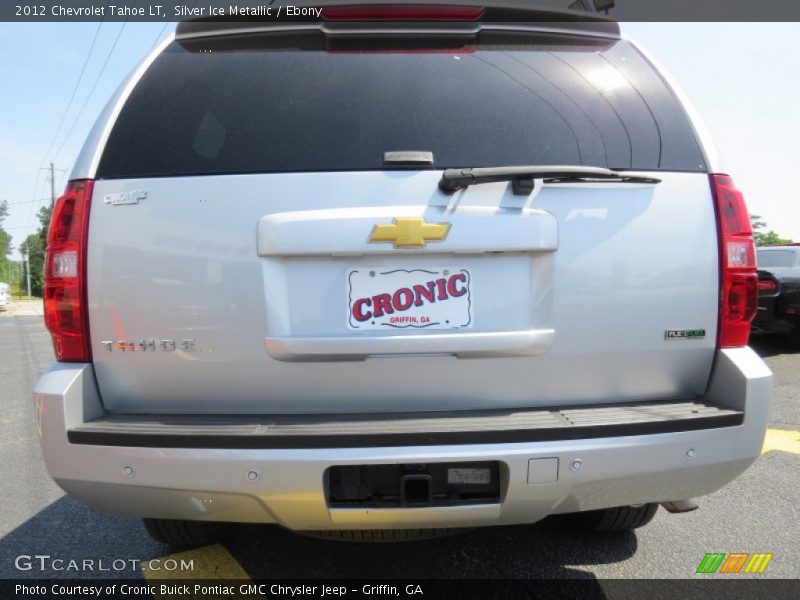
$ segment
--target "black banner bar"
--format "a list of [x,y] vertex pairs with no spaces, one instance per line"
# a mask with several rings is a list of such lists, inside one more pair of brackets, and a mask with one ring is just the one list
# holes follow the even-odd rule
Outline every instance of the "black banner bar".
[[[289,23],[295,21],[318,20],[322,18],[321,11],[324,6],[370,4],[403,4],[404,0],[90,0],[3,0],[0,4],[0,21],[13,22],[127,21],[136,22],[163,22],[210,18],[233,19],[276,20]],[[568,18],[609,19],[617,21],[708,22],[755,21],[800,21],[800,2],[795,0],[661,0],[436,0],[434,4],[446,4],[541,10],[540,16],[544,20],[553,20],[560,13]],[[406,3],[425,3],[418,0],[405,0]],[[538,20],[535,15],[526,20]]]
[[705,576],[682,580],[598,580],[587,574],[588,579],[536,580],[318,580],[313,579],[301,580],[197,580],[175,579],[166,580],[124,579],[0,580],[0,597],[4,599],[83,600],[93,598],[129,600],[169,600],[242,599],[306,600],[315,599],[387,600],[391,598],[427,600],[452,599],[466,600],[515,599],[531,600],[549,598],[628,600],[650,599],[671,600],[701,599],[752,600],[764,598],[771,600],[793,600],[800,597],[800,580],[744,579],[735,575],[719,579],[710,579]]

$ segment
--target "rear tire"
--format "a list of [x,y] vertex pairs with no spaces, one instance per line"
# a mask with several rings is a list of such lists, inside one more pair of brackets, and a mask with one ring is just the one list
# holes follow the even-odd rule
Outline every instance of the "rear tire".
[[570,516],[573,522],[582,529],[597,533],[605,533],[629,531],[644,526],[652,520],[656,513],[658,507],[658,503],[650,503],[637,506],[630,506],[616,507],[593,511],[575,513]]
[[220,540],[224,533],[224,525],[217,523],[210,523],[195,521],[151,518],[143,518],[144,526],[148,533],[155,541],[172,546],[189,547],[209,544]]
[[446,537],[469,531],[469,528],[443,528],[435,529],[413,529],[339,530],[297,531],[298,534],[314,538],[332,541],[370,543],[395,542],[425,540]]

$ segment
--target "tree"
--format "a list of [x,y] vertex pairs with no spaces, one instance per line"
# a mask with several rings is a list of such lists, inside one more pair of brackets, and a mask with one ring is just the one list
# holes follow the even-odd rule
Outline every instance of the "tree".
[[8,257],[13,249],[11,242],[11,235],[2,228],[3,222],[9,213],[9,204],[7,200],[0,200],[0,282],[7,283],[11,281],[14,265]]
[[781,238],[775,231],[771,230],[764,232],[759,230],[766,228],[766,223],[760,215],[751,214],[750,217],[751,225],[756,246],[783,245],[793,243],[791,239]]
[[[40,225],[36,233],[30,234],[20,246],[20,250],[23,254],[28,253],[28,260],[30,268],[31,292],[32,296],[41,296],[43,292],[43,283],[44,261],[47,238],[47,233],[52,211],[49,206],[45,206],[38,211],[37,216]],[[27,290],[27,275],[23,270],[21,275],[20,288]]]
[[0,228],[0,264],[5,263],[8,259],[8,255],[12,252],[11,240],[11,236],[5,231]]
[[3,263],[7,261],[7,256],[12,252],[11,239],[11,235],[2,229],[3,223],[9,212],[9,205],[8,201],[4,199],[5,200],[0,200],[0,263]]
[[[20,251],[24,254],[28,254],[28,262],[30,270],[31,294],[34,296],[41,296],[43,289],[43,272],[45,245],[37,233],[29,235],[20,246]],[[27,290],[27,285],[26,274],[23,269],[20,284],[20,289]]]
[[47,235],[52,214],[52,210],[50,206],[44,206],[37,212],[37,219],[39,220],[40,226],[37,234],[45,245],[47,241]]

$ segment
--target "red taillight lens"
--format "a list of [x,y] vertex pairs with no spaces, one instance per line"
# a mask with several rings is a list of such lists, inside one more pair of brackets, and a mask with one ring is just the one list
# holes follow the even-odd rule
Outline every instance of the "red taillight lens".
[[484,11],[484,7],[410,4],[412,5],[356,5],[323,7],[321,14],[324,20],[355,21],[366,20],[383,21],[388,20],[411,21],[439,21],[443,20],[472,21],[479,19]]
[[49,229],[44,274],[44,313],[46,326],[50,331],[57,360],[71,362],[86,362],[92,359],[89,337],[86,293],[86,251],[88,228],[88,221],[93,185],[92,180],[78,180],[69,182],[64,194],[56,201]]
[[720,262],[721,274],[720,287],[718,347],[722,348],[744,346],[748,344],[751,322],[757,311],[758,285],[754,242],[749,217],[742,193],[735,186],[729,175],[714,174],[710,176],[716,211],[720,249]]
[[777,282],[773,280],[765,279],[767,280],[758,280],[758,288],[759,292],[763,292],[770,293],[777,291],[778,287]]

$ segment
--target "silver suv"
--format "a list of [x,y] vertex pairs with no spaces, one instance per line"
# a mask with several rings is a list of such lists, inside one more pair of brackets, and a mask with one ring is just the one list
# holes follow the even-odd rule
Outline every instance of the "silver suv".
[[167,543],[200,543],[223,522],[268,523],[339,538],[409,538],[467,527],[534,522],[550,514],[569,513],[595,531],[629,529],[648,523],[660,502],[675,512],[697,507],[692,499],[715,491],[742,473],[760,454],[767,416],[772,373],[747,345],[757,294],[754,248],[745,204],[679,92],[645,54],[608,21],[565,21],[519,8],[458,6],[335,6],[301,22],[186,22],[132,73],[102,113],[55,208],[48,247],[45,312],[58,360],[40,380],[34,394],[44,456],[51,475],[68,494],[102,510],[143,517],[152,536]]

